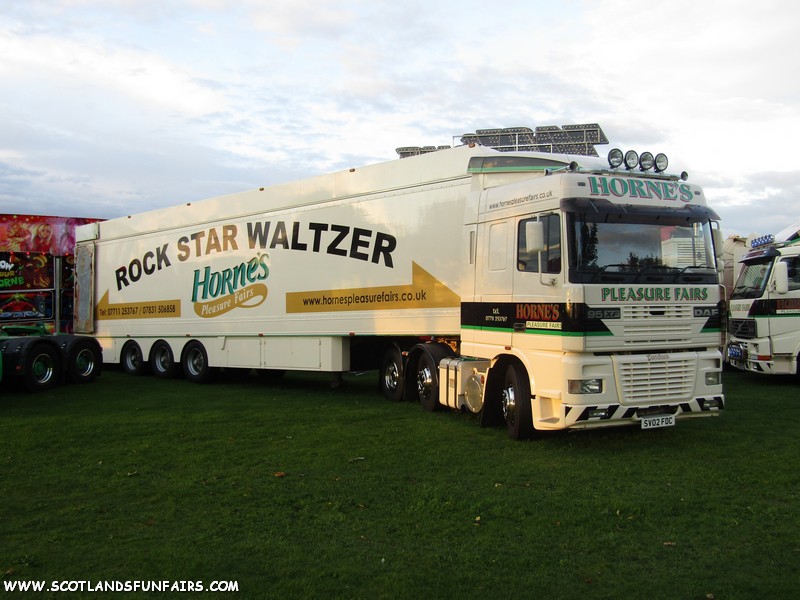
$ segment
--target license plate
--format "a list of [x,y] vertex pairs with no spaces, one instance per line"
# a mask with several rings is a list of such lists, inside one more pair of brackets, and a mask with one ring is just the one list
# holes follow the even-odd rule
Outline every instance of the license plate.
[[728,359],[742,359],[744,354],[742,348],[737,346],[728,346]]
[[657,415],[655,416],[641,418],[641,429],[646,429],[666,427],[675,425],[675,415]]

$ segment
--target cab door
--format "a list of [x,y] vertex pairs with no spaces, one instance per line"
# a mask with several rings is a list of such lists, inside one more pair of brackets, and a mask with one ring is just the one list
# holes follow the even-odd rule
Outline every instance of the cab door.
[[[562,219],[558,212],[518,218],[515,231],[516,244],[514,250],[516,256],[513,262],[512,289],[515,308],[512,326],[514,346],[519,348],[538,349],[559,347],[563,319],[564,271],[562,254]],[[543,233],[543,248],[538,251],[529,251],[527,241],[527,224],[531,221],[541,221]]]
[[478,238],[480,251],[476,263],[476,303],[472,320],[477,329],[475,343],[504,347],[511,344],[512,334],[511,314],[515,255],[515,221],[511,219],[504,219],[479,224]]
[[[772,285],[768,286],[767,304],[774,307],[774,312],[769,319],[769,329],[768,334],[772,343],[771,351],[777,366],[779,361],[785,364],[788,360],[796,363],[800,346],[800,256],[779,258],[780,261],[786,263],[786,271],[785,278],[788,284],[785,293],[778,293],[774,280]],[[773,268],[772,277],[776,278],[776,269]],[[790,364],[787,368],[792,369]]]

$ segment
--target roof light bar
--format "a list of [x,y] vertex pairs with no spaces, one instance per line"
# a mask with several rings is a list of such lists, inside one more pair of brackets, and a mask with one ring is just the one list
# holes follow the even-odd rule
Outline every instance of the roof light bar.
[[638,165],[639,159],[638,153],[634,150],[630,150],[625,153],[624,160],[625,165],[628,170],[630,170],[634,168]]
[[[648,171],[652,169],[657,173],[663,173],[668,168],[669,164],[668,157],[663,153],[659,153],[654,156],[649,152],[643,152],[640,157],[635,150],[630,150],[624,153],[617,147],[609,151],[607,159],[609,164],[612,169],[618,168],[624,165],[626,169],[631,170],[638,165],[641,171]],[[685,180],[688,175],[682,178]]]
[[611,149],[608,154],[608,161],[611,168],[617,168],[621,166],[623,162],[623,154],[621,150],[617,148]]
[[772,233],[754,238],[751,242],[751,248],[755,248],[775,243],[775,237]]

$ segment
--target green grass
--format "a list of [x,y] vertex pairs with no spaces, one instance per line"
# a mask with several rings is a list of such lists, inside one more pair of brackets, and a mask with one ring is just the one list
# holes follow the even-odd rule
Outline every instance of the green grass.
[[411,404],[385,402],[377,394],[374,376],[346,376],[346,387],[330,392],[324,376],[293,374],[278,382],[232,375],[208,386],[127,376],[111,370],[90,386],[67,386],[39,395],[0,390],[0,568],[6,581],[122,580],[237,581],[240,597],[267,598],[657,598],[693,599],[794,598],[800,586],[800,443],[800,385],[794,380],[725,372],[727,411],[719,418],[681,422],[674,428],[646,432],[631,428],[549,435],[529,442],[513,442],[502,429],[480,429],[472,416],[448,412],[430,414]]

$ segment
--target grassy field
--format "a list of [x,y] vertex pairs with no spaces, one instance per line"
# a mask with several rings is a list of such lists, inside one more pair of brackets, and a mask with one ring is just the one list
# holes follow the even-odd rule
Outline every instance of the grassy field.
[[291,374],[276,383],[253,376],[231,376],[206,386],[129,376],[110,370],[90,386],[68,386],[40,395],[0,390],[0,565],[5,583],[15,581],[148,581],[237,582],[238,597],[251,598],[662,598],[691,599],[794,598],[800,588],[800,443],[800,384],[793,380],[725,372],[727,410],[721,417],[683,422],[666,430],[619,429],[543,436],[530,442],[513,442],[502,429],[480,429],[473,417],[449,412],[430,414],[413,405],[388,403],[377,396],[374,375],[345,377],[346,387],[330,392],[323,376]]

